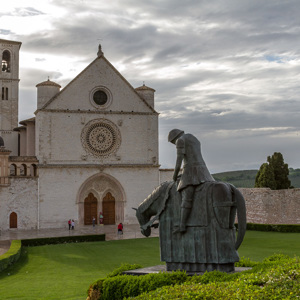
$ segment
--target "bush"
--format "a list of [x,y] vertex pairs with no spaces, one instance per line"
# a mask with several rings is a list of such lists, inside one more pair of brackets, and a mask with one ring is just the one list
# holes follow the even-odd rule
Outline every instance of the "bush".
[[241,257],[238,263],[237,261],[235,264],[235,267],[253,267],[259,264],[258,262],[252,261],[248,258],[242,257]]
[[268,257],[263,260],[263,263],[275,262],[275,263],[279,262],[283,262],[289,260],[289,256],[288,255],[279,253],[280,254],[274,254]]
[[118,268],[114,270],[106,276],[109,277],[114,277],[119,275],[123,275],[123,272],[131,270],[139,269],[143,267],[142,266],[138,264],[131,264],[125,263],[127,264],[123,264]]
[[38,246],[54,244],[72,243],[83,242],[101,241],[105,241],[105,234],[101,234],[99,235],[95,235],[75,236],[71,236],[55,237],[45,238],[27,239],[23,239],[22,242],[22,246]]
[[[163,287],[149,293],[145,293],[133,299],[139,300],[154,299],[152,300],[175,299],[297,299],[300,294],[300,262],[298,257],[292,259],[282,255],[275,255],[265,260],[265,262],[259,264],[250,271],[242,272],[244,273],[226,274],[221,275],[216,272],[212,272],[210,282],[204,283],[202,279],[196,280],[199,275],[182,285],[178,284],[172,287]],[[206,272],[202,277],[207,274]]]
[[284,232],[284,233],[288,232],[299,233],[300,231],[300,225],[284,224],[257,224],[247,223],[247,230],[265,231]]
[[[277,232],[281,232],[288,233],[286,232],[296,233],[300,233],[300,225],[292,224],[261,224],[247,223],[247,230],[260,231],[264,231],[268,232],[272,231]],[[236,228],[238,228],[238,224],[235,224]]]
[[246,258],[241,258],[241,263],[246,266],[253,265],[252,270],[238,273],[224,273],[217,271],[207,272],[202,275],[187,276],[185,272],[179,272],[151,274],[141,276],[123,275],[119,275],[121,270],[128,268],[124,266],[115,271],[108,276],[118,275],[114,277],[106,277],[98,282],[96,298],[87,298],[91,300],[98,299],[134,299],[138,300],[159,299],[297,299],[297,295],[300,295],[300,261],[298,257],[291,258],[286,255],[280,254],[275,254],[265,259],[262,263],[253,262]]
[[10,249],[4,254],[0,256],[0,272],[2,271],[14,263],[18,260],[21,254],[21,241],[19,240],[13,240],[11,244]]
[[109,278],[103,282],[103,290],[100,299],[107,300],[115,300],[122,299],[126,297],[132,297],[137,296],[142,293],[151,291],[164,286],[171,286],[177,284],[182,284],[187,280],[187,276],[185,272],[177,271],[178,272],[167,273],[149,274],[141,276],[125,275],[118,276],[111,278]]
[[[103,283],[105,279],[105,278],[102,278],[91,284],[87,292],[88,296],[87,300],[95,300],[100,299],[100,294],[103,290]],[[107,276],[107,278],[114,277],[120,275],[122,275],[124,271],[134,270],[137,269],[142,268],[142,266],[138,264],[122,264],[120,267],[114,270],[110,273]]]
[[119,275],[124,271],[136,269],[136,265],[123,265],[111,273],[107,277],[103,279],[99,279],[98,281],[91,285],[88,291],[88,298],[86,299],[93,300],[99,299],[104,300],[115,300],[122,299],[126,297],[133,297],[145,292],[149,291],[154,290],[159,287],[173,285],[185,282],[187,280],[187,276],[185,272],[160,273],[156,274],[149,274],[141,276],[127,275]]

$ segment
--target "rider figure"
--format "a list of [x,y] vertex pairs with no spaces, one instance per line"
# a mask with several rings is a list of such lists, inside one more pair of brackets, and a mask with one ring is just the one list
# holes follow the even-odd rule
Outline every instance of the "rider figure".
[[194,194],[196,186],[202,183],[210,181],[215,181],[209,172],[203,159],[201,153],[201,148],[199,140],[191,134],[184,134],[184,131],[178,129],[174,129],[169,132],[168,141],[176,145],[177,153],[177,157],[176,164],[173,176],[173,179],[176,183],[181,166],[183,160],[183,169],[177,189],[181,194],[182,199],[181,206],[181,217],[179,230],[174,231],[183,233],[186,231],[187,221],[191,210],[193,206]]

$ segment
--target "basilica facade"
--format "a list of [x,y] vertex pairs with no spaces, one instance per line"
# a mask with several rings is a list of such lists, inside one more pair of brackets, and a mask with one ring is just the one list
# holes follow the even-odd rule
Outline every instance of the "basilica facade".
[[2,66],[0,76],[1,93],[0,118],[0,226],[3,231],[11,228],[26,229],[55,228],[66,227],[68,219],[74,219],[79,226],[90,225],[94,216],[99,223],[99,213],[104,215],[104,224],[137,223],[134,209],[143,199],[147,197],[160,182],[165,173],[159,171],[158,144],[158,114],[155,109],[154,90],[144,85],[134,89],[105,57],[100,46],[94,60],[68,84],[62,89],[58,83],[48,80],[37,84],[37,109],[34,113],[35,117],[18,122],[19,51],[22,43],[0,39],[0,53],[2,57]]

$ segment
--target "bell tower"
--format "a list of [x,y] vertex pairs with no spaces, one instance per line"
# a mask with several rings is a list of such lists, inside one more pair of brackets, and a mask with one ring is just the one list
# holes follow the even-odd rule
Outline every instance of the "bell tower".
[[21,42],[12,41],[8,40],[0,39],[1,70],[0,71],[0,94],[1,92],[0,101],[0,134],[4,141],[6,148],[13,152],[10,154],[14,156],[18,155],[18,133],[12,130],[18,126],[18,106],[19,84],[19,53],[21,45]]

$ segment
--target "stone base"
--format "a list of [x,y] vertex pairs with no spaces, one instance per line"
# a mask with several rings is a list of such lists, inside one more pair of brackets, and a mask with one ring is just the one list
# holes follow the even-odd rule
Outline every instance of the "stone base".
[[[130,275],[135,275],[139,276],[140,275],[155,274],[161,272],[169,272],[171,273],[173,271],[167,271],[166,266],[167,265],[158,265],[156,266],[155,266],[144,268],[133,270],[131,270],[123,272],[123,274]],[[249,270],[252,268],[240,267],[236,267],[231,273],[241,272],[244,271]],[[189,276],[196,275],[201,275],[205,273],[206,272],[186,272]]]
[[187,272],[188,273],[203,273],[207,271],[209,272],[215,270],[223,272],[228,272],[226,273],[234,272],[235,268],[233,263],[222,264],[204,263],[168,263],[167,261],[166,265],[166,269],[167,271],[171,271],[182,270]]

